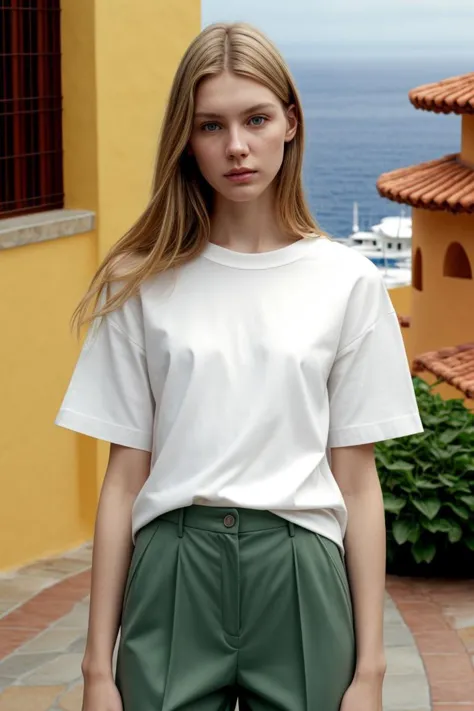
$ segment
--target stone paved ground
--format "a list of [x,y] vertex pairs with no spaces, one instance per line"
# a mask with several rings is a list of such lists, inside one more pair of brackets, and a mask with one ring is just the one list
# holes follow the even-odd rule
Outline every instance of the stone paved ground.
[[[87,545],[60,558],[41,561],[10,574],[0,575],[0,711],[80,711],[82,698],[81,662],[84,648],[87,622],[91,547]],[[424,581],[402,578],[388,577],[385,612],[385,639],[388,668],[384,684],[384,711],[474,711],[474,582]]]

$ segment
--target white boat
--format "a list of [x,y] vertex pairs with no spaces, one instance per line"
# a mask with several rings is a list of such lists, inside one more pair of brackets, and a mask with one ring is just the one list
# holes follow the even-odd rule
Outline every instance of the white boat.
[[375,263],[382,272],[387,286],[397,286],[406,285],[411,282],[411,260],[412,222],[411,217],[406,217],[402,211],[400,216],[392,216],[383,218],[379,223],[371,227],[369,231],[363,231],[359,229],[358,210],[358,205],[354,202],[353,213],[353,230],[351,235],[343,241],[349,247],[358,251]]

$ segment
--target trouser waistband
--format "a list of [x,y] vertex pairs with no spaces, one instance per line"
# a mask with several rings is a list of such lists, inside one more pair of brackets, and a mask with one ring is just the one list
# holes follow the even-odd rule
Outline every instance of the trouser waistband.
[[181,537],[186,526],[194,528],[215,532],[234,534],[245,532],[252,532],[276,528],[287,527],[290,535],[294,537],[294,524],[266,510],[260,510],[244,508],[226,507],[218,507],[199,505],[191,505],[191,506],[173,510],[161,515],[159,519],[178,524],[178,532]]

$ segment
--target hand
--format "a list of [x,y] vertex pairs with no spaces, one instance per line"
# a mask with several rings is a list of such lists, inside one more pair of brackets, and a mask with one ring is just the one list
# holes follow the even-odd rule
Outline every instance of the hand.
[[341,703],[340,711],[383,711],[382,706],[382,696],[383,682],[380,678],[368,679],[355,677],[351,684],[346,691]]
[[106,679],[103,678],[85,681],[84,688],[82,711],[123,711],[123,707],[120,695],[112,677]]

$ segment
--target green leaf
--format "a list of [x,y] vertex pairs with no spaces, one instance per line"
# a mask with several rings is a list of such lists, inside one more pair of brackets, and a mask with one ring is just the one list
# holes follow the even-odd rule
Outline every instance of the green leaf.
[[449,533],[453,525],[453,521],[443,518],[438,518],[432,521],[425,519],[422,520],[422,524],[423,528],[431,533]]
[[413,499],[413,505],[430,520],[435,518],[439,512],[441,505],[441,501],[437,498],[431,498],[420,501]]
[[379,451],[376,450],[376,458],[377,464],[379,464],[387,469],[390,465],[390,461],[388,457],[384,454]]
[[452,522],[450,530],[448,533],[449,542],[454,543],[460,541],[463,536],[463,532],[461,527],[457,522]]
[[386,467],[389,471],[400,472],[410,472],[414,469],[414,465],[404,461],[399,460],[387,465]]
[[440,482],[444,484],[446,486],[450,488],[454,486],[456,482],[456,478],[449,477],[449,475],[440,474],[438,477]]
[[472,455],[469,453],[458,454],[458,455],[454,457],[453,462],[455,465],[457,470],[464,470],[468,469],[473,465],[474,461]]
[[456,504],[452,502],[447,502],[443,505],[450,507],[458,516],[464,520],[468,520],[469,518],[469,510],[462,506]]
[[429,481],[429,480],[418,479],[415,481],[417,488],[422,489],[427,489],[431,490],[440,488],[442,485],[442,483],[438,482]]
[[460,431],[459,429],[455,429],[449,428],[442,432],[439,437],[440,441],[444,443],[445,444],[449,444],[455,440],[459,435]]
[[424,542],[419,539],[412,547],[412,553],[417,563],[425,562],[430,564],[434,558],[436,554],[436,547],[434,543],[430,542]]
[[470,510],[474,512],[474,496],[462,496],[461,495],[460,500],[467,505],[470,509]]
[[399,497],[394,496],[386,491],[383,495],[384,505],[385,511],[392,513],[399,514],[402,509],[406,506],[406,500]]
[[399,545],[403,545],[405,543],[409,540],[410,536],[413,536],[413,532],[419,529],[418,525],[414,522],[399,520],[395,520],[392,525],[392,530],[394,538]]

